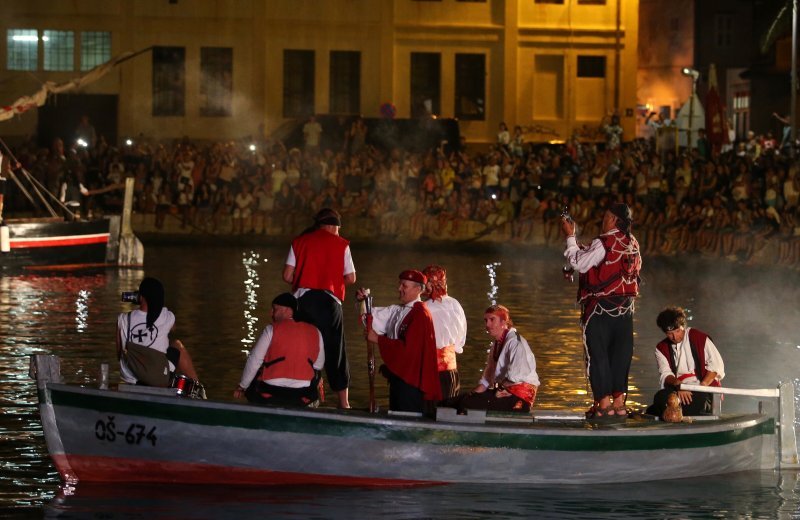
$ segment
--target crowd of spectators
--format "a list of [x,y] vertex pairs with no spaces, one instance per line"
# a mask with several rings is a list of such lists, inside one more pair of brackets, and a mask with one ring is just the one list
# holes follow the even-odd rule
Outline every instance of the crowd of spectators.
[[135,211],[153,216],[155,228],[163,228],[166,218],[179,218],[182,227],[198,232],[291,235],[306,226],[308,217],[324,206],[338,209],[348,222],[366,222],[375,238],[448,239],[492,233],[520,243],[560,244],[559,219],[566,207],[579,226],[579,236],[587,241],[598,232],[603,210],[611,201],[624,201],[634,209],[634,229],[645,255],[698,254],[747,261],[761,256],[764,262],[800,266],[800,181],[794,151],[769,137],[752,135],[717,152],[707,142],[691,150],[657,150],[654,142],[642,139],[593,144],[573,138],[562,144],[526,144],[519,129],[501,128],[497,143],[482,150],[449,151],[439,145],[421,153],[402,149],[379,149],[369,145],[363,127],[354,124],[332,148],[320,148],[319,127],[306,125],[306,145],[288,149],[282,142],[259,137],[227,142],[194,142],[186,138],[167,143],[149,142],[142,137],[117,149],[105,143],[101,135],[91,146],[68,146],[58,141],[49,150],[23,143],[15,153],[22,165],[54,193],[67,182],[82,184],[91,194],[82,198],[84,212],[120,211],[122,191],[102,192],[104,186],[117,185],[127,176],[135,177]]

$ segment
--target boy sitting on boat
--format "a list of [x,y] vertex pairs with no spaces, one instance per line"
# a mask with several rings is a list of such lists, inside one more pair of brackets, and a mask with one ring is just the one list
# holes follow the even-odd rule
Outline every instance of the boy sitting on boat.
[[244,396],[252,403],[303,407],[316,405],[320,398],[318,389],[322,370],[325,365],[325,355],[323,339],[318,329],[311,324],[295,321],[294,316],[298,309],[298,300],[291,293],[282,293],[272,300],[272,324],[267,325],[249,355],[239,385],[234,391],[233,396],[238,399]]
[[710,414],[712,410],[712,393],[692,392],[680,389],[682,383],[706,386],[721,386],[720,382],[724,377],[724,363],[715,345],[708,334],[695,328],[686,326],[687,322],[685,311],[679,307],[667,307],[657,316],[657,325],[667,335],[656,347],[655,353],[662,389],[655,394],[653,403],[647,410],[648,414],[661,417],[666,408],[668,399],[672,393],[677,392],[681,405],[683,415],[697,415]]

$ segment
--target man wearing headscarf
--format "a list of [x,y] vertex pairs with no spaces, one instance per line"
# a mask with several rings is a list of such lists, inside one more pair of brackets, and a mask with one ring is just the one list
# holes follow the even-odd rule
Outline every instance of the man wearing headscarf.
[[122,380],[129,384],[137,384],[137,378],[127,365],[123,355],[123,348],[129,341],[164,353],[169,363],[169,371],[184,375],[196,381],[198,377],[190,355],[180,340],[170,340],[169,335],[174,328],[175,316],[165,305],[165,289],[157,278],[145,277],[139,285],[138,296],[139,308],[126,313],[120,313],[118,317],[117,352],[120,363],[120,372]]
[[[424,274],[416,270],[406,270],[399,274],[398,295],[401,304],[384,307],[375,307],[372,311],[372,328],[366,332],[368,341],[378,344],[384,364],[379,371],[389,380],[390,402],[390,409],[395,411],[422,412],[426,410],[427,404],[441,401],[441,389],[438,377],[436,343],[433,320],[425,304],[421,301],[420,297],[427,281]],[[357,293],[357,299],[364,300],[366,290],[360,289]]]
[[291,293],[281,293],[273,299],[271,311],[272,323],[266,326],[248,357],[240,382],[233,395],[236,399],[244,396],[252,403],[270,403],[292,406],[309,406],[317,402],[319,398],[318,388],[319,373],[324,366],[325,358],[323,341],[319,330],[311,324],[294,321],[294,315],[298,308],[298,302]]
[[429,265],[423,271],[427,281],[423,295],[426,299],[425,303],[433,319],[436,339],[437,357],[437,365],[442,393],[444,400],[458,395],[460,388],[460,380],[456,360],[456,354],[461,354],[466,341],[467,322],[463,308],[456,299],[448,295],[446,270],[442,267],[437,265]]
[[348,241],[340,236],[341,216],[337,211],[325,207],[314,216],[314,225],[293,240],[285,264],[283,275],[284,281],[292,285],[293,294],[298,300],[297,320],[313,324],[321,331],[325,348],[325,369],[329,384],[333,391],[337,392],[340,408],[350,408],[348,393],[350,378],[343,328],[342,302],[345,296],[345,286],[355,283],[356,275]]
[[569,216],[562,219],[562,230],[566,238],[566,248],[564,254],[571,268],[579,272],[578,300],[582,308],[581,320],[587,363],[587,369],[595,403],[588,413],[589,418],[627,417],[626,402],[628,377],[633,351],[633,326],[634,298],[638,296],[640,271],[642,263],[638,242],[631,232],[632,214],[629,207],[622,203],[613,203],[604,214],[600,235],[594,239],[588,247],[578,245],[575,236],[575,224]]

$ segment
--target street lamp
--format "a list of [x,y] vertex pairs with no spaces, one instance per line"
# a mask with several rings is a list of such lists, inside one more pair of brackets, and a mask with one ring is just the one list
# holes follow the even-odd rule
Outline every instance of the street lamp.
[[701,73],[695,69],[687,67],[684,67],[681,71],[683,75],[688,76],[692,78],[692,91],[690,99],[688,128],[687,131],[687,149],[691,151],[692,145],[691,139],[694,110],[694,102],[696,91],[696,87],[697,81]]

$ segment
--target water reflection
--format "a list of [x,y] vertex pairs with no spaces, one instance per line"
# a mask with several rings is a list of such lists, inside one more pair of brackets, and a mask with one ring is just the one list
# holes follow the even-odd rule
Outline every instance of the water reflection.
[[497,268],[502,264],[499,262],[494,262],[485,266],[488,274],[490,290],[487,294],[491,306],[497,304],[497,295],[499,291],[499,287],[497,283]]
[[[244,286],[245,300],[244,318],[246,329],[246,336],[241,341],[246,347],[254,344],[258,330],[257,324],[259,319],[256,315],[258,308],[258,300],[257,289],[260,287],[259,282],[258,266],[260,262],[260,255],[252,250],[247,253],[243,253],[242,264],[245,270]],[[248,355],[249,351],[245,348],[243,352]]]
[[74,489],[62,489],[46,508],[46,517],[91,515],[106,518],[128,518],[132,516],[145,516],[153,518],[269,518],[371,518],[394,519],[418,518],[457,519],[515,518],[557,519],[564,518],[607,519],[706,518],[788,518],[797,512],[797,474],[792,472],[749,472],[718,477],[629,484],[623,489],[609,485],[542,487],[523,487],[512,485],[454,485],[419,488],[377,489],[278,487],[266,488],[241,488],[178,486],[94,486],[80,485]]
[[[153,494],[155,515],[192,517],[208,503],[209,510],[226,517],[225,507],[237,513],[249,507],[304,517],[304,499],[309,505],[309,516],[330,517],[325,511],[344,511],[354,503],[367,514],[400,517],[485,517],[494,513],[507,517],[609,516],[613,510],[621,517],[720,517],[715,511],[753,511],[752,518],[774,518],[795,510],[798,492],[794,473],[783,472],[777,485],[765,474],[697,480],[690,485],[677,482],[631,486],[640,500],[623,500],[617,487],[546,490],[495,489],[478,486],[386,491],[366,490],[327,490],[311,493],[296,489],[244,490],[236,497],[186,485],[188,498]],[[59,480],[47,457],[35,405],[35,386],[27,376],[30,353],[54,353],[62,357],[62,371],[71,383],[96,386],[100,363],[110,363],[112,384],[119,379],[114,343],[117,314],[132,308],[118,300],[120,291],[135,290],[146,272],[125,270],[84,276],[21,276],[0,278],[0,440],[0,506],[39,508],[55,494]],[[458,361],[464,388],[476,384],[486,359],[487,338],[482,320],[488,297],[510,308],[515,324],[534,350],[542,386],[536,400],[538,408],[582,411],[589,404],[574,285],[564,281],[560,269],[563,259],[558,251],[546,249],[432,249],[424,243],[394,249],[353,246],[359,283],[371,288],[378,305],[396,302],[396,274],[410,267],[437,263],[447,268],[449,292],[461,302],[468,320],[468,343]],[[712,334],[726,362],[726,385],[751,388],[774,387],[781,380],[795,380],[800,398],[800,282],[799,273],[750,270],[744,278],[739,267],[666,260],[647,262],[635,319],[635,349],[631,372],[629,405],[647,405],[659,382],[652,351],[661,336],[654,318],[666,304],[690,307],[694,324]],[[177,316],[175,334],[188,346],[211,399],[226,400],[239,380],[245,358],[241,351],[257,336],[257,319],[268,319],[267,301],[287,287],[281,278],[283,262],[267,262],[268,258],[285,258],[285,248],[182,247],[149,247],[146,274],[163,280],[167,290],[167,305]],[[351,400],[355,406],[367,406],[366,350],[351,291],[344,302],[344,320],[352,378]],[[75,495],[62,497],[49,506],[51,516],[60,507],[112,512],[113,497],[101,497],[99,502],[85,501],[93,492],[80,488]],[[756,401],[725,399],[727,411],[754,410]],[[376,378],[379,406],[386,407],[388,391],[382,378]],[[684,494],[700,503],[701,514],[681,505]],[[148,497],[143,495],[139,516],[149,516]],[[212,501],[219,499],[226,505],[218,507]]]

